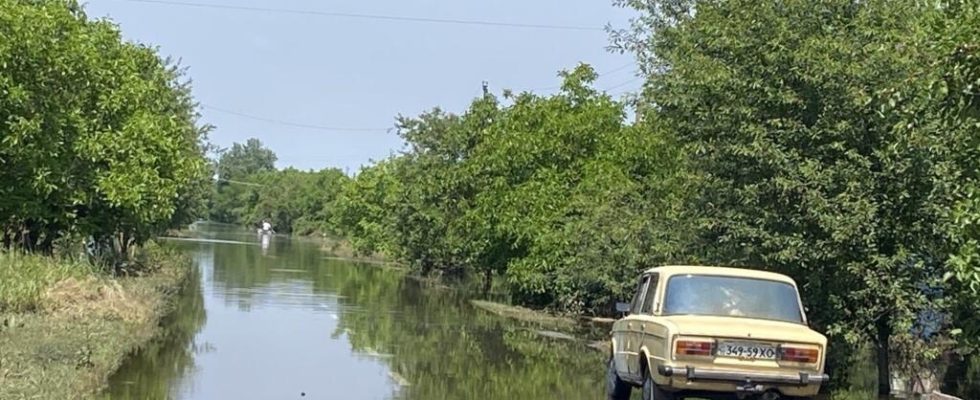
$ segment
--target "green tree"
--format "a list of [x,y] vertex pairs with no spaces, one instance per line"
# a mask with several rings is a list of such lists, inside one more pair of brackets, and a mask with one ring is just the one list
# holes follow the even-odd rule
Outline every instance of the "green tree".
[[235,143],[229,151],[222,154],[216,164],[219,171],[219,182],[215,185],[210,204],[210,219],[222,222],[252,226],[260,224],[264,220],[268,220],[277,231],[285,233],[334,235],[338,233],[334,223],[334,217],[337,199],[349,179],[341,170],[329,168],[318,171],[302,171],[292,168],[277,170],[274,166],[276,154],[264,147],[258,139],[249,139],[245,144]]
[[[934,128],[937,121],[919,121],[911,126],[900,109],[931,72],[937,49],[922,39],[935,38],[934,23],[941,19],[942,7],[910,1],[797,1],[765,3],[738,0],[696,1],[625,0],[616,2],[642,12],[631,28],[613,34],[620,48],[634,52],[650,77],[643,95],[645,118],[663,124],[686,147],[694,173],[703,179],[689,213],[696,222],[697,237],[688,252],[710,263],[759,267],[787,273],[799,281],[817,327],[853,344],[869,338],[877,347],[880,392],[889,392],[889,355],[912,331],[923,332],[918,318],[926,312],[947,310],[950,289],[943,281],[950,246],[943,229],[949,189],[941,144],[950,138]],[[940,324],[939,334],[949,333],[949,324]]]
[[980,56],[978,55],[980,31],[980,3],[969,0],[947,2],[933,14],[927,32],[919,38],[917,45],[934,53],[927,68],[904,87],[889,93],[897,111],[903,115],[902,129],[921,137],[936,137],[937,163],[941,168],[939,179],[943,184],[945,198],[936,206],[944,213],[946,225],[942,229],[951,248],[951,256],[947,259],[946,286],[944,290],[952,308],[948,318],[956,336],[958,353],[944,358],[955,360],[950,368],[959,384],[949,389],[965,398],[970,398],[977,385],[976,369],[968,370],[966,363],[977,360],[976,352],[980,345],[980,320],[976,316],[976,305],[980,300],[980,257],[976,248],[980,243],[980,177],[977,166],[980,159]]
[[238,143],[234,143],[231,148],[221,154],[219,158],[217,166],[219,179],[228,180],[241,179],[263,171],[274,171],[277,158],[276,154],[270,149],[264,147],[260,140],[255,138],[249,138],[245,144]]
[[335,203],[336,208],[331,221],[341,235],[350,240],[355,250],[361,254],[381,253],[393,258],[398,252],[393,247],[393,226],[391,222],[391,213],[402,190],[401,183],[395,177],[394,170],[401,159],[394,158],[379,162],[362,170],[342,188]]
[[596,76],[591,67],[583,65],[563,74],[563,91],[553,96],[505,93],[506,107],[490,94],[476,99],[462,115],[447,114],[437,109],[415,118],[400,118],[399,131],[408,144],[406,152],[363,171],[344,189],[336,221],[361,250],[383,250],[388,256],[404,261],[423,274],[437,273],[446,276],[480,277],[485,292],[491,290],[494,278],[502,275],[516,302],[570,311],[608,313],[614,300],[625,298],[628,284],[636,272],[670,256],[685,231],[669,217],[676,214],[684,187],[683,160],[670,137],[651,125],[627,127],[625,106],[590,87]]
[[275,171],[275,162],[278,158],[273,151],[263,146],[259,139],[249,138],[245,144],[234,143],[230,149],[217,150],[220,155],[215,165],[218,181],[211,196],[209,208],[209,219],[220,222],[238,224],[245,223],[249,212],[256,200],[255,187],[257,183],[249,182],[256,174]]
[[288,168],[280,171],[260,172],[247,178],[251,185],[246,190],[251,194],[241,223],[248,225],[256,225],[267,219],[279,232],[302,234],[306,235],[315,233],[334,234],[331,222],[334,206],[334,201],[348,177],[336,169],[325,169],[318,172],[309,172]]
[[340,170],[335,168],[329,168],[309,173],[306,184],[309,189],[302,198],[301,214],[293,223],[292,232],[303,235],[318,234],[333,236],[339,236],[338,228],[334,225],[334,216],[338,211],[337,199],[350,178]]
[[628,283],[639,270],[652,266],[667,255],[670,241],[663,233],[676,234],[668,230],[654,228],[666,221],[677,186],[676,175],[681,161],[669,140],[650,126],[627,127],[625,120],[625,106],[590,87],[596,76],[590,66],[583,65],[563,74],[563,89],[553,97],[524,93],[514,96],[512,105],[504,109],[489,131],[489,139],[481,142],[468,166],[480,188],[468,217],[487,227],[484,237],[492,251],[502,247],[509,286],[517,300],[524,303],[577,312],[608,312],[616,300],[625,298]]
[[403,184],[399,199],[394,208],[394,233],[401,256],[413,262],[424,275],[435,270],[456,277],[482,271],[487,291],[494,272],[501,270],[506,258],[494,252],[508,243],[487,238],[485,229],[489,226],[465,218],[479,190],[468,166],[482,142],[490,139],[490,127],[497,122],[500,112],[497,100],[488,94],[473,101],[469,109],[461,116],[446,114],[437,109],[413,119],[399,118],[399,132],[409,145],[409,149],[397,171],[397,177]]
[[952,157],[951,170],[945,175],[951,187],[954,205],[951,209],[949,237],[954,244],[954,251],[950,261],[954,281],[961,286],[963,315],[971,324],[964,324],[969,330],[964,337],[975,341],[980,335],[980,320],[970,315],[970,311],[980,299],[980,208],[980,117],[980,19],[980,9],[975,1],[964,0],[950,3],[944,15],[936,24],[939,39],[932,42],[940,54],[925,86],[931,96],[925,98],[931,101],[905,109],[914,127],[920,118],[929,117],[938,119],[941,123],[930,128],[943,132],[949,138],[943,142],[951,147],[947,151]]
[[0,3],[0,161],[0,222],[4,229],[4,244],[49,252],[55,240],[70,236],[89,237],[103,250],[123,256],[133,244],[142,243],[184,215],[193,214],[191,202],[178,200],[192,192],[206,170],[203,155],[206,129],[197,126],[195,107],[183,71],[158,55],[154,48],[123,41],[116,27],[108,21],[89,21],[75,1],[55,0],[32,1],[17,0]]

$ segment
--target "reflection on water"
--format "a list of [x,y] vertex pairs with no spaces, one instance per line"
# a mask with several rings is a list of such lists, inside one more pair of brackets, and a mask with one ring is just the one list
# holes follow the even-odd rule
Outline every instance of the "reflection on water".
[[260,232],[259,235],[261,243],[262,255],[267,257],[268,253],[269,246],[271,242],[272,235],[268,234],[264,234]]
[[142,349],[137,356],[127,361],[111,379],[109,388],[104,395],[104,399],[132,399],[161,400],[173,398],[170,382],[185,375],[194,368],[194,355],[207,349],[194,341],[194,335],[204,324],[206,317],[199,276],[195,274],[189,281],[177,303],[174,313],[163,321],[164,329],[159,338]]
[[267,241],[253,232],[221,231],[211,227],[200,231],[201,238],[220,240],[216,242],[174,242],[199,262],[200,278],[192,290],[186,291],[168,336],[133,358],[112,380],[107,396],[111,399],[452,399],[524,399],[537,398],[594,399],[603,397],[603,357],[580,342],[544,338],[530,327],[499,319],[471,307],[466,298],[457,291],[431,289],[390,269],[329,258],[313,243],[276,236]]

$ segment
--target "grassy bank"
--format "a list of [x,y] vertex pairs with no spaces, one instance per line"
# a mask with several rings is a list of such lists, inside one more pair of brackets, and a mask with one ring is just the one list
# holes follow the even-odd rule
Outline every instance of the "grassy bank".
[[148,273],[140,277],[111,279],[84,263],[10,253],[0,253],[0,381],[0,399],[76,399],[89,397],[98,391],[127,356],[153,338],[159,330],[159,321],[171,309],[173,296],[178,292],[191,270],[189,260],[175,253],[150,245],[141,261],[146,264]]
[[480,300],[471,300],[470,303],[475,307],[502,317],[536,324],[553,329],[572,329],[578,325],[574,319],[566,317],[557,316],[543,311],[530,309],[523,307],[504,304]]
[[304,237],[315,238],[321,242],[321,249],[332,256],[343,259],[351,259],[365,262],[382,263],[394,265],[398,264],[388,259],[382,254],[377,253],[369,254],[362,254],[357,252],[350,241],[345,238],[339,238],[327,235],[318,234]]

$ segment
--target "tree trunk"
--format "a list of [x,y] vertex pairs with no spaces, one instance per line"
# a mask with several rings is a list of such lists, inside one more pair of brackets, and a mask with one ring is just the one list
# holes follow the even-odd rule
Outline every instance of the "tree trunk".
[[54,250],[54,237],[51,233],[47,235],[43,236],[43,238],[39,240],[38,246],[38,250],[44,254],[49,255],[53,254]]
[[492,287],[493,271],[492,269],[487,269],[484,271],[483,294],[485,295],[489,293]]
[[882,317],[877,324],[877,339],[876,343],[877,357],[878,383],[878,391],[879,395],[886,396],[891,394],[890,353],[889,355],[890,347],[889,345],[891,333],[890,318],[886,317]]

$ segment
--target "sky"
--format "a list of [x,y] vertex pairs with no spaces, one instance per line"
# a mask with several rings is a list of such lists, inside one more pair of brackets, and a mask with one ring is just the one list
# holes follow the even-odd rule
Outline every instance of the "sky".
[[[611,0],[376,0],[372,1],[260,0],[88,0],[85,9],[91,18],[107,17],[119,25],[125,39],[160,47],[160,54],[179,60],[193,83],[194,96],[201,105],[202,122],[216,126],[209,139],[221,148],[255,137],[278,154],[277,167],[307,169],[335,167],[352,173],[403,148],[403,142],[392,129],[397,115],[414,116],[435,107],[461,113],[481,93],[483,80],[498,95],[505,89],[552,93],[560,83],[556,73],[585,61],[601,74],[596,87],[615,95],[640,87],[631,55],[608,52],[609,38],[603,26],[625,27],[633,13],[613,6]],[[364,15],[578,27],[595,29],[553,29],[337,16],[336,13]]]

